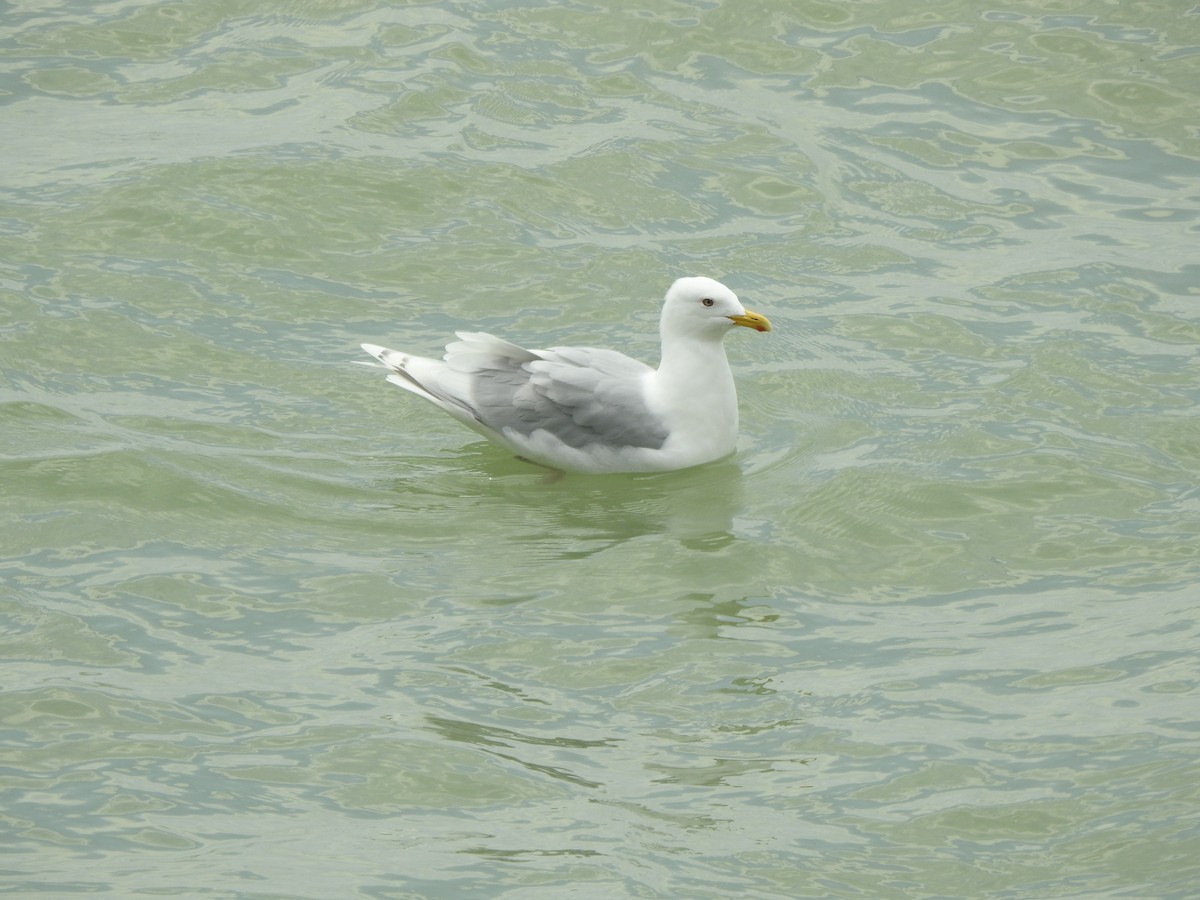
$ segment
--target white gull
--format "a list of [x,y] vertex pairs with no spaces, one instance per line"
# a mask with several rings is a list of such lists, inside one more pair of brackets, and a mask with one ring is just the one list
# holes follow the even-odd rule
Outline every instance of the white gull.
[[747,311],[730,288],[708,277],[690,277],[677,279],[666,293],[660,322],[661,360],[657,370],[613,350],[572,347],[530,350],[485,333],[457,332],[459,340],[448,345],[443,361],[420,357],[368,343],[361,347],[389,372],[386,380],[426,399],[472,429],[526,459],[559,470],[595,473],[668,471],[719,460],[733,452],[739,427],[736,391],[722,340],[735,325],[770,332],[766,317]]

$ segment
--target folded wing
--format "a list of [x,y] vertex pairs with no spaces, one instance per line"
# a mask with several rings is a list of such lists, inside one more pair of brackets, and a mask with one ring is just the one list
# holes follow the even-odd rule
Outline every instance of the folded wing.
[[468,379],[471,397],[465,398],[477,422],[499,433],[511,432],[526,438],[541,430],[574,449],[592,446],[662,448],[668,433],[662,421],[650,413],[645,401],[644,384],[653,369],[616,351],[585,348],[559,348],[531,351],[484,333],[459,333],[459,341],[447,346],[446,366]]

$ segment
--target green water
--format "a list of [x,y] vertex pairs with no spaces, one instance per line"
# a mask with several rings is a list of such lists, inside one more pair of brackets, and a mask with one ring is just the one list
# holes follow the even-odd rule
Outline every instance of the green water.
[[[1200,15],[1184,3],[817,2],[457,3],[183,1],[8,4],[0,21],[0,893],[332,898],[337,897],[1192,897],[1200,884],[1200,417],[1200,131]],[[456,329],[485,329],[531,345],[612,345],[654,363],[659,297],[683,273],[721,277],[777,330],[727,339],[743,407],[740,451],[731,461],[668,475],[546,478],[351,361],[363,340],[434,355]]]

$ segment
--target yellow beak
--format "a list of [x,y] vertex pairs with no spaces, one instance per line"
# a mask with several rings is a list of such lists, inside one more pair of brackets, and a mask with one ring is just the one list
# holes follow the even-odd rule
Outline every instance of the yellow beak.
[[759,332],[768,332],[772,330],[771,324],[766,317],[756,313],[746,311],[744,315],[737,315],[728,317],[734,324],[747,327],[752,328]]

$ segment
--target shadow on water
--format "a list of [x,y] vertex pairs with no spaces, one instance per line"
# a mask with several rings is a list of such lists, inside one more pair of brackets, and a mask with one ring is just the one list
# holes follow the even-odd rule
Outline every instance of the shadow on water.
[[[735,518],[743,503],[743,472],[733,460],[675,472],[642,474],[588,475],[568,473],[560,477],[534,465],[505,456],[484,442],[464,448],[455,465],[433,474],[436,486],[426,480],[424,487],[471,504],[474,517],[493,518],[506,524],[509,539],[517,536],[558,548],[558,557],[587,556],[602,549],[647,536],[664,534],[696,550],[717,550],[735,541]],[[401,494],[411,490],[411,482],[397,478],[393,489]]]

